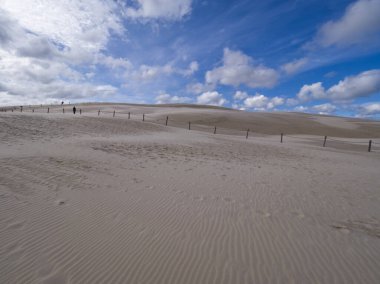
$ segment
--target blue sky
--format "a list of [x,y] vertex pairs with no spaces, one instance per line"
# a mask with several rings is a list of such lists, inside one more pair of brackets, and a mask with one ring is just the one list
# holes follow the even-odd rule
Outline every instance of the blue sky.
[[142,103],[192,103],[216,105],[251,111],[292,111],[374,118],[380,118],[380,0],[291,1],[129,0],[56,1],[52,0],[0,0],[0,105],[12,105],[50,103],[65,101],[75,102],[98,101]]

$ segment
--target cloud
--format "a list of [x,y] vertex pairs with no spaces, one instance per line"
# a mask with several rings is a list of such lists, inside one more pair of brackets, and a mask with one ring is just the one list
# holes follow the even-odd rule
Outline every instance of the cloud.
[[186,15],[190,14],[191,8],[192,0],[135,0],[136,7],[128,7],[126,10],[126,15],[132,18],[153,19],[178,20],[182,19]]
[[166,64],[162,66],[156,66],[142,65],[138,68],[140,69],[136,71],[135,70],[133,75],[136,79],[145,81],[146,80],[151,80],[156,78],[162,75],[167,75],[171,74],[175,71],[174,70],[171,64]]
[[284,99],[280,97],[276,97],[270,98],[261,94],[257,93],[256,94],[256,95],[248,97],[244,100],[244,106],[245,108],[257,110],[262,111],[267,110],[271,110],[278,106],[282,105],[286,102],[285,101]]
[[83,99],[88,101],[94,98],[103,98],[117,94],[117,88],[106,83],[100,83],[94,84],[86,81],[90,78],[94,78],[97,63],[110,68],[130,68],[131,64],[128,60],[104,55],[103,52],[112,34],[121,35],[124,31],[118,11],[116,2],[95,0],[89,6],[79,1],[60,1],[44,0],[38,1],[38,5],[34,2],[23,0],[18,1],[2,0],[0,11],[0,78],[2,95],[0,102],[21,104],[30,103],[44,103],[67,98],[72,100]]
[[324,73],[324,77],[328,78],[332,78],[336,76],[337,74],[337,72],[333,71],[331,71],[329,72],[325,74]]
[[235,103],[233,103],[231,107],[234,109],[243,110],[243,111],[247,109],[243,106],[239,104]]
[[296,73],[302,69],[308,62],[309,60],[306,58],[301,58],[287,63],[281,66],[281,68],[286,74],[291,75]]
[[198,62],[194,61],[192,61],[189,65],[188,69],[186,71],[185,69],[183,73],[185,76],[189,76],[193,74],[197,71],[198,71],[199,67],[199,66]]
[[0,104],[5,105],[16,105],[39,104],[42,102],[47,103],[55,103],[62,100],[70,100],[71,102],[87,100],[88,101],[95,97],[100,98],[106,98],[117,93],[117,88],[110,85],[95,85],[87,83],[69,83],[62,81],[55,81],[50,84],[47,84],[43,86],[36,84],[31,84],[24,86],[13,86],[13,88],[8,88],[8,91],[2,92],[0,90]]
[[11,19],[4,10],[0,8],[0,42],[3,46],[7,44],[13,39],[15,34],[20,32],[14,27],[17,27],[16,20]]
[[192,83],[187,85],[186,88],[187,92],[195,94],[200,94],[205,92],[210,91],[213,89],[212,86],[205,85],[201,83],[197,82],[198,83]]
[[304,112],[308,111],[309,108],[304,106],[298,106],[294,108],[295,111],[300,112]]
[[192,99],[188,97],[184,97],[172,96],[168,94],[161,94],[155,98],[157,104],[162,104],[177,103],[188,103],[192,101]]
[[131,76],[135,79],[141,81],[148,81],[156,79],[162,76],[166,76],[176,74],[186,77],[190,76],[197,71],[199,67],[197,61],[192,61],[189,65],[187,69],[183,69],[175,67],[172,63],[168,63],[164,65],[156,65],[152,66],[143,64],[136,70],[132,71],[132,74],[129,72],[126,73],[127,76]]
[[133,64],[128,60],[124,58],[115,58],[110,56],[106,56],[102,54],[100,54],[95,61],[95,63],[104,65],[105,66],[111,69],[115,69],[120,68],[125,69],[129,69],[133,68]]
[[219,106],[223,106],[226,102],[227,104],[227,100],[222,97],[224,96],[216,91],[212,91],[214,92],[206,92],[201,95],[197,97],[197,103],[200,104],[212,105]]
[[369,116],[376,115],[380,115],[380,102],[375,102],[371,103],[368,103],[364,104],[359,107],[359,113],[363,116]]
[[337,46],[346,46],[356,44],[361,44],[371,42],[378,39],[380,31],[380,0],[360,0],[348,6],[343,16],[339,19],[335,21],[330,21],[324,24],[319,30],[315,39],[315,42],[319,45],[325,47],[336,45]]
[[327,94],[327,98],[334,100],[348,100],[360,97],[367,97],[380,91],[380,69],[376,69],[363,72],[355,76],[346,77],[344,80],[339,81],[339,83],[335,85],[328,89]]
[[312,110],[320,114],[329,114],[333,113],[336,109],[336,106],[333,105],[329,103],[324,103],[326,104],[314,105],[312,108]]
[[[98,53],[105,48],[111,33],[123,34],[124,29],[118,14],[118,7],[115,2],[95,0],[89,6],[85,2],[64,0],[60,1],[46,0],[39,1],[37,5],[34,1],[22,0],[15,1],[11,0],[2,0],[1,8],[11,17],[18,20],[17,22],[23,30],[28,32],[27,37],[35,36],[47,39],[58,50],[64,55],[73,60],[81,61],[89,59],[94,53]],[[28,53],[27,48],[29,47],[24,47],[24,52]],[[34,50],[34,45],[28,46]]]
[[283,98],[279,97],[275,97],[271,98],[267,105],[267,109],[272,109],[276,107],[277,106],[283,105],[285,102],[285,100]]
[[265,96],[261,94],[256,94],[255,96],[249,97],[244,100],[244,105],[249,108],[260,109],[265,109],[269,99]]
[[309,85],[304,85],[300,90],[297,95],[297,97],[299,100],[304,102],[307,101],[314,99],[321,99],[325,97],[326,96],[324,87],[323,87],[321,82],[319,82]]
[[261,87],[271,87],[275,85],[279,76],[276,71],[263,65],[253,65],[253,59],[239,51],[233,51],[225,47],[223,58],[223,65],[206,72],[206,83],[215,85],[218,84],[228,85],[236,87],[242,84],[246,85],[252,88]]
[[293,98],[289,98],[287,99],[286,100],[286,105],[291,106],[295,106],[299,104],[300,103],[298,99]]
[[375,69],[362,72],[355,76],[349,76],[339,82],[331,87],[326,91],[320,82],[315,83],[310,85],[304,85],[298,93],[297,97],[300,101],[304,102],[312,100],[327,99],[335,101],[346,101],[361,97],[367,97],[379,92],[380,92],[380,69]]
[[236,92],[233,97],[236,100],[242,100],[248,97],[248,94],[245,92],[240,91],[236,91]]

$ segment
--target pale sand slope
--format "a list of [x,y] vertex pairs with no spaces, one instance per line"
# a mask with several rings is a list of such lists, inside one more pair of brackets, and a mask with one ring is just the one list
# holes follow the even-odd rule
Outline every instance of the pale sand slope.
[[[369,153],[361,148],[324,148],[310,140],[294,140],[286,137],[285,143],[279,143],[277,135],[245,138],[194,131],[133,120],[121,115],[112,118],[112,114],[74,116],[70,114],[7,113],[0,113],[0,283],[380,283],[380,152]],[[149,114],[164,118],[168,114],[183,118],[196,117],[200,120],[224,111],[205,109],[154,108]],[[345,120],[342,132],[351,131],[353,137],[376,138],[380,133],[364,136],[366,131],[379,126],[375,123]],[[136,106],[118,106],[123,110],[145,113],[150,109]],[[237,122],[242,113],[236,112],[238,116],[224,120],[223,127]],[[317,131],[322,131],[327,119],[317,125],[317,119],[310,118]],[[300,114],[284,114],[284,120],[299,121]],[[325,126],[327,130],[337,129],[338,120],[334,118],[333,127]],[[346,122],[358,125],[355,129],[347,127]],[[232,111],[226,110],[226,117],[233,117]],[[282,114],[272,114],[275,122]]]

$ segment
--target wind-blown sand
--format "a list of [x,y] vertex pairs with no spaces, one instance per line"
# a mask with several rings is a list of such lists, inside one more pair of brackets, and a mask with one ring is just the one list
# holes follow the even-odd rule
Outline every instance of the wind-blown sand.
[[[83,109],[83,115],[61,114],[61,107],[52,107],[49,115],[43,107],[34,112],[0,112],[0,283],[380,283],[380,122],[292,113],[248,113],[214,108],[156,107],[130,105],[90,104],[76,107]],[[368,139],[373,139],[373,152],[367,153]],[[323,135],[328,135],[327,147],[322,147]],[[192,121],[192,131],[187,130],[187,121]],[[281,132],[285,133],[283,144],[279,142]],[[169,114],[169,127],[164,125]],[[142,122],[142,113],[146,114],[146,121]],[[249,139],[244,138],[249,127]],[[96,111],[100,108],[102,112],[99,117]],[[212,133],[217,125],[217,135]],[[116,116],[111,115],[116,108]]]

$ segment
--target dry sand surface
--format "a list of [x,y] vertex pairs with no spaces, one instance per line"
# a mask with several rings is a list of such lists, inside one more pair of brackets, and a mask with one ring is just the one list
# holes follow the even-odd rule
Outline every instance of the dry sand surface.
[[[67,106],[65,115],[60,107],[50,107],[50,114],[45,107],[11,112],[0,112],[0,283],[380,283],[380,122],[292,113],[250,113],[212,108],[193,108],[182,106],[153,107],[131,105],[89,104],[76,106],[84,111],[74,116]],[[367,151],[369,138],[373,140],[372,153]],[[327,147],[322,147],[323,135],[328,135]],[[279,142],[281,132],[285,133],[283,144]],[[165,117],[169,115],[169,126],[165,126]],[[249,127],[249,139],[244,138]],[[189,132],[188,121],[193,122]],[[212,133],[217,125],[217,135]],[[128,112],[133,113],[128,121]],[[141,114],[146,114],[144,123]]]

